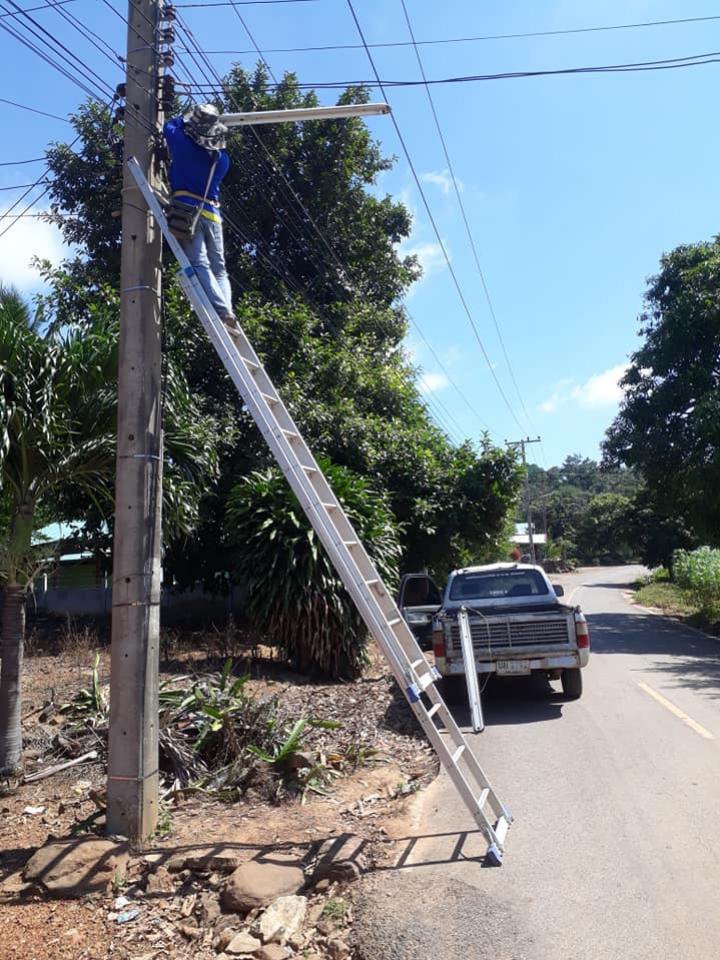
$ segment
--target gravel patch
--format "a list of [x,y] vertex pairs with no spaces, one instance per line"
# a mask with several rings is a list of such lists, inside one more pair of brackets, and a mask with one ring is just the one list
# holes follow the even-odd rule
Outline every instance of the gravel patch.
[[532,960],[531,941],[510,909],[489,894],[461,881],[424,871],[420,874],[393,871],[367,878],[354,892],[354,944],[356,960],[425,960],[435,957],[445,960]]

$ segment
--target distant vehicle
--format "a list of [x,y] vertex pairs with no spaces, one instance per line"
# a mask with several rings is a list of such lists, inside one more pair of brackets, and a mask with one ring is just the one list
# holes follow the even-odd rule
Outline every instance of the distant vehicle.
[[440,591],[429,576],[422,574],[407,574],[401,582],[399,606],[408,624],[418,638],[425,640],[430,629],[436,666],[443,678],[444,695],[449,702],[456,702],[466,696],[463,661],[457,616],[462,607],[468,611],[477,672],[504,675],[529,675],[540,671],[552,680],[560,679],[564,694],[571,700],[582,696],[582,669],[589,663],[590,643],[587,621],[579,608],[559,602],[564,593],[562,586],[552,585],[541,567],[522,563],[498,563],[461,569],[451,572],[440,601],[433,607],[432,598],[440,598]]

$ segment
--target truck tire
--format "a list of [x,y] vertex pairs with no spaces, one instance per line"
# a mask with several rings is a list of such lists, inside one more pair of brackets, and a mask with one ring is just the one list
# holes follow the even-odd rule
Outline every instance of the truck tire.
[[581,697],[583,689],[582,673],[580,668],[563,669],[561,678],[562,690],[568,700],[576,700]]
[[439,692],[447,705],[452,706],[462,705],[467,703],[467,685],[464,675],[442,677],[438,685]]

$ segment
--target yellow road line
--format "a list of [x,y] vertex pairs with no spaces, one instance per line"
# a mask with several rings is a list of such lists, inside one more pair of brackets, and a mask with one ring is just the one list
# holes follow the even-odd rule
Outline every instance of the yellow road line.
[[652,697],[674,715],[680,719],[703,738],[710,740],[715,740],[714,735],[666,698],[647,684],[643,682],[638,682],[638,686]]

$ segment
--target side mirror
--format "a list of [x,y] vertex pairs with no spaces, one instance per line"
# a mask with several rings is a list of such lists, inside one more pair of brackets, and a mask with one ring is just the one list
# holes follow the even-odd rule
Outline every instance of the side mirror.
[[557,597],[561,597],[564,596],[564,589],[562,585],[557,584],[553,584],[553,589]]

